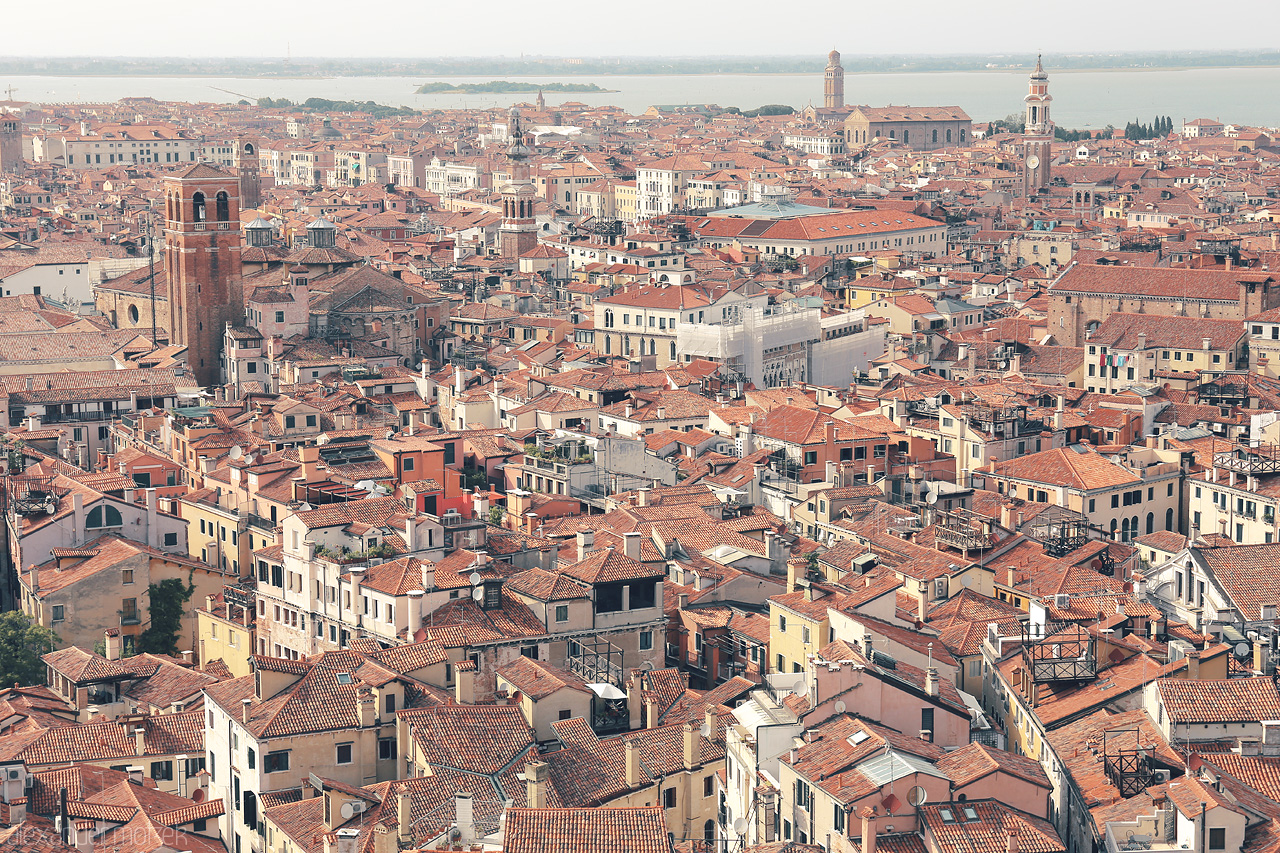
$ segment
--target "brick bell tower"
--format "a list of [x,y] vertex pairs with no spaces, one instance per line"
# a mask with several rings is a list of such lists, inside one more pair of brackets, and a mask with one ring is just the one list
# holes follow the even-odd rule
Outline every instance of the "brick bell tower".
[[22,171],[24,166],[22,139],[22,121],[18,116],[6,113],[0,111],[0,172],[16,173]]
[[824,109],[840,109],[844,107],[844,72],[841,62],[841,56],[839,52],[833,49],[828,55],[828,63],[824,72]]
[[238,139],[234,161],[240,175],[240,196],[241,206],[245,209],[257,209],[261,204],[261,187],[260,164],[257,141],[250,139]]
[[1029,90],[1025,99],[1024,159],[1023,164],[1023,197],[1031,197],[1050,184],[1051,147],[1054,136],[1054,125],[1050,116],[1052,96],[1048,94],[1048,77],[1038,56],[1036,66],[1029,79]]
[[499,233],[499,247],[502,258],[517,260],[526,253],[536,248],[538,236],[535,216],[536,190],[530,179],[528,159],[530,153],[525,143],[518,110],[512,108],[510,115],[509,133],[510,137],[507,155],[511,173],[511,181],[500,189],[503,217]]
[[226,323],[242,324],[244,312],[241,279],[240,178],[206,164],[197,164],[165,179],[165,251],[170,343],[188,347],[187,361],[200,385],[216,385],[220,380],[220,355]]

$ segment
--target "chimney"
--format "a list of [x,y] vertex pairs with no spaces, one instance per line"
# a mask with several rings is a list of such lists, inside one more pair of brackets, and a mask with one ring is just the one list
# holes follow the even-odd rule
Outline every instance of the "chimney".
[[475,704],[475,689],[476,673],[475,668],[468,660],[455,665],[455,684],[454,699],[459,704]]
[[1064,428],[1064,407],[1065,399],[1063,395],[1058,395],[1056,408],[1053,417],[1053,426],[1054,430],[1060,430]]
[[526,807],[531,808],[547,808],[547,780],[549,773],[549,765],[541,760],[526,764],[525,771],[527,794],[527,800]]
[[683,748],[684,766],[686,770],[693,770],[701,765],[701,746],[702,738],[699,724],[690,720],[683,725]]
[[927,596],[921,594],[917,600],[917,617],[920,622],[923,623],[927,621],[927,611],[928,607]]
[[476,830],[474,818],[472,793],[467,792],[457,792],[454,797],[455,803],[455,821],[459,834],[459,841],[464,844],[468,844],[476,839]]
[[146,732],[144,724],[139,723],[133,732],[134,738],[135,755],[142,756],[146,754]]
[[84,522],[83,493],[76,490],[72,495],[73,517],[72,544],[79,544],[80,532],[85,529]]
[[405,543],[410,553],[417,550],[416,546],[417,520],[415,515],[406,516],[405,523]]
[[640,507],[645,507],[649,505],[649,497],[650,489],[646,488],[641,488],[637,490],[637,498],[636,505]]
[[638,562],[641,560],[641,534],[638,532],[628,532],[624,534],[624,552],[627,557]]
[[303,483],[310,484],[319,482],[319,448],[315,445],[305,445],[299,448],[299,458],[302,470]]
[[397,801],[397,830],[398,840],[407,847],[412,838],[412,820],[411,807],[412,801],[410,792],[407,786],[399,790]]
[[1200,680],[1200,650],[1192,649],[1186,652],[1188,679],[1194,681]]
[[423,601],[425,594],[425,590],[412,589],[407,592],[408,600],[408,627],[410,643],[422,627]]
[[248,698],[246,698],[241,701],[242,707],[242,712],[241,716],[242,724],[248,725],[250,719],[252,700]]
[[678,596],[678,609],[685,610],[688,608],[689,600],[689,595],[686,593],[680,593]]
[[925,678],[925,690],[928,695],[932,697],[937,697],[940,693],[939,675],[936,668],[931,667],[926,669]]
[[88,700],[88,688],[82,686],[75,689],[75,707],[79,710],[84,710],[87,708]]
[[581,561],[585,559],[588,553],[594,544],[594,531],[580,531],[576,534],[577,544],[577,560]]
[[632,739],[624,742],[625,769],[626,784],[630,788],[638,788],[641,784],[640,754],[638,743]]
[[876,853],[876,833],[874,821],[875,812],[871,807],[867,806],[862,809],[860,813],[862,826],[860,844],[862,849],[862,853]]
[[627,682],[627,704],[629,715],[629,723],[628,728],[633,730],[643,727],[643,720],[644,704],[642,699],[643,677],[639,670],[633,670]]
[[1006,853],[1019,853],[1018,829],[1008,829],[1006,837]]
[[121,656],[121,641],[119,633],[119,629],[111,629],[106,632],[104,642],[105,654],[105,658],[110,661],[120,660]]
[[144,777],[144,768],[139,765],[131,765],[126,768],[129,783],[142,786]]
[[1002,503],[1000,512],[1001,516],[1000,520],[1001,526],[1007,529],[1013,529],[1013,507],[1007,503]]
[[[343,828],[330,835],[326,836],[325,853],[356,853],[359,836],[359,830],[352,828]],[[328,842],[331,837],[333,842]]]

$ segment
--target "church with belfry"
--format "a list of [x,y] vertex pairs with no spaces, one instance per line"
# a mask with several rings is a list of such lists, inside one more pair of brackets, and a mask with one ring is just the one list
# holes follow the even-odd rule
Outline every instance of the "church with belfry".
[[822,107],[811,104],[802,111],[801,115],[804,120],[817,123],[838,124],[844,121],[852,109],[845,104],[844,73],[839,50],[832,49],[828,55],[823,74],[823,96]]
[[1051,179],[1052,144],[1054,137],[1054,127],[1050,111],[1052,97],[1048,92],[1048,76],[1038,55],[1035,69],[1030,75],[1028,93],[1025,98],[1025,121],[1022,158],[1022,195],[1028,199],[1048,187]]

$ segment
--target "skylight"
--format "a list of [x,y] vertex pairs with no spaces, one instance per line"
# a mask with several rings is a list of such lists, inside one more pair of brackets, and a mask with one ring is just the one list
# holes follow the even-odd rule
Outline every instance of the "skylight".
[[353,683],[350,673],[341,672],[336,674],[337,683],[341,685],[349,685]]

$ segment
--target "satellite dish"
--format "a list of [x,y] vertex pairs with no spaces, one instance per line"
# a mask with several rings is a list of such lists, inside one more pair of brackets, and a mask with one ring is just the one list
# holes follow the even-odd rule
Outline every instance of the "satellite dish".
[[484,596],[484,592],[483,587],[478,586],[473,590],[472,595],[473,599],[477,602],[481,602]]
[[352,802],[346,802],[341,806],[340,813],[344,820],[350,820],[356,813]]
[[961,582],[963,587],[967,588],[971,586],[972,582],[972,576],[965,574],[967,575],[963,576]]
[[229,452],[230,459],[235,460],[240,460],[244,455],[244,450],[238,445],[232,447]]
[[372,480],[365,479],[357,482],[354,487],[357,489],[363,490],[372,494],[376,488],[376,483]]
[[1234,651],[1237,657],[1241,658],[1245,658],[1249,656],[1251,649],[1249,644],[1243,641],[1236,644],[1234,648]]
[[834,709],[836,714],[844,714],[847,710],[847,706],[845,702],[841,700],[837,700],[834,705]]
[[190,799],[194,802],[199,803],[203,801],[205,796],[205,791],[201,788],[197,788],[191,792]]
[[740,836],[745,834],[749,825],[746,818],[738,817],[734,822],[732,826],[734,833]]
[[913,786],[908,793],[908,803],[913,806],[918,806],[924,803],[927,795],[925,789],[920,786]]
[[930,505],[936,504],[938,500],[938,496],[936,492],[930,491],[926,491],[924,498],[925,502]]
[[712,733],[711,727],[705,720],[700,728],[700,733],[702,737],[710,737]]
[[469,582],[472,586],[477,586],[481,583],[483,579],[481,575],[477,572],[473,572],[468,578]]
[[1090,563],[1091,568],[1096,571],[1100,571],[1103,566],[1103,561],[1099,558],[1094,558]]

